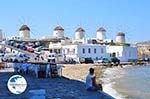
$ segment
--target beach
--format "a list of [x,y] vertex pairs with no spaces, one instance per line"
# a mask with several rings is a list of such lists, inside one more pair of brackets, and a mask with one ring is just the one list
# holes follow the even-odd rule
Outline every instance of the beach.
[[[36,77],[32,75],[32,76],[25,74],[21,74],[27,81],[28,85],[26,90],[23,94],[19,95],[15,95],[11,93],[8,91],[7,86],[7,81],[12,75],[19,74],[14,72],[13,68],[9,68],[1,69],[0,72],[0,87],[1,91],[0,96],[3,99],[35,99],[31,97],[35,96],[29,91],[37,90],[35,91],[43,90],[45,91],[44,98],[41,99],[94,99],[113,99],[112,96],[116,99],[148,99],[149,96],[150,98],[150,88],[146,86],[150,86],[150,75],[150,69],[149,65],[147,66],[123,66],[123,68],[119,67],[115,67],[109,68],[107,67],[94,64],[64,64],[62,70],[62,77],[54,78],[36,78]],[[101,83],[103,86],[103,91],[105,92],[87,92],[85,88],[85,79],[89,69],[91,67],[95,69],[95,71],[96,79],[97,83]]]
[[104,82],[104,91],[108,93],[112,96],[116,98],[117,99],[148,99],[150,96],[150,88],[147,86],[150,86],[150,70],[150,66],[148,65],[146,66],[127,66],[123,68],[115,67],[111,68],[107,68],[104,73],[102,78]]
[[63,71],[63,75],[66,77],[71,78],[69,79],[74,79],[85,82],[85,79],[89,71],[89,68],[94,68],[95,70],[95,75],[97,79],[96,78],[97,82],[101,82],[100,81],[99,77],[100,79],[102,75],[106,68],[107,67],[99,66],[101,65],[91,64],[80,64],[72,65],[68,64],[70,65],[64,65]]
[[[43,90],[45,92],[42,96],[45,97],[41,99],[92,99],[113,99],[112,97],[107,94],[103,92],[90,92],[86,91],[85,86],[85,78],[88,73],[88,69],[91,67],[95,68],[96,72],[98,72],[99,74],[96,73],[97,77],[97,78],[101,78],[100,77],[101,72],[99,71],[103,70],[103,67],[97,66],[90,64],[83,64],[81,65],[64,65],[63,70],[63,77],[53,78],[38,78],[38,79],[33,76],[32,76],[25,74],[21,74],[27,81],[28,86],[25,92],[19,95],[15,95],[11,93],[8,91],[7,86],[7,82],[9,78],[13,75],[17,74],[18,73],[14,73],[12,68],[7,68],[3,70],[0,70],[0,87],[1,91],[0,96],[2,99],[33,99],[34,95],[31,93],[30,92],[34,90],[35,91]],[[40,93],[38,96],[41,96]],[[98,79],[96,80],[98,81],[99,79]]]

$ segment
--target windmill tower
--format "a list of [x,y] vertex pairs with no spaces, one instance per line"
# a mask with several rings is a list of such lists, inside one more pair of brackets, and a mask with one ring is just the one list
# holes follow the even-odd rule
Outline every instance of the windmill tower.
[[125,33],[121,32],[119,32],[116,37],[116,43],[125,43]]
[[64,36],[64,29],[59,25],[55,27],[53,31],[53,36],[57,38],[63,38]]
[[106,33],[105,35],[106,31],[103,27],[101,27],[97,30],[96,37],[97,39],[102,40],[102,41],[106,39]]
[[26,25],[22,25],[20,29],[19,30],[20,37],[23,39],[30,39],[30,28]]
[[79,27],[75,32],[75,38],[76,40],[80,40],[85,38],[85,30],[83,28]]

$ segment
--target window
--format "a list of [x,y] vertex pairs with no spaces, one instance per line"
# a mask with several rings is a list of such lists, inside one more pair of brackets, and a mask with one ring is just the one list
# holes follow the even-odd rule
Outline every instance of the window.
[[75,53],[75,49],[73,49],[73,53]]
[[94,48],[94,53],[96,53],[96,48]]
[[57,49],[54,49],[54,51],[57,55]]
[[117,52],[117,56],[119,57],[119,52]]
[[131,52],[129,52],[129,57],[131,57]]
[[61,49],[59,49],[57,50],[59,54],[61,53]]
[[51,54],[53,52],[51,48],[50,51]]
[[116,57],[116,53],[114,51],[111,55],[111,57]]
[[91,53],[91,49],[89,47],[88,52],[89,53]]
[[65,54],[69,54],[69,49],[67,49],[67,53]]
[[23,56],[24,55],[20,55],[21,59]]
[[125,50],[124,54],[125,52],[125,58],[127,56],[127,52]]
[[101,52],[103,55],[104,51],[103,48],[101,48]]
[[82,51],[83,55],[85,53],[85,49],[83,47]]
[[70,49],[69,54],[73,54],[71,55],[75,54],[75,49],[71,48],[73,49]]

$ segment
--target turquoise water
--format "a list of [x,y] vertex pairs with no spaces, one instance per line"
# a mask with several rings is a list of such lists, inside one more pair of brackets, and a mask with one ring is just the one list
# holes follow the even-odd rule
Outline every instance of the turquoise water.
[[117,76],[113,78],[112,81],[116,83],[113,83],[113,87],[117,92],[118,93],[122,95],[124,99],[150,99],[150,66],[136,66],[134,67],[127,67],[123,69],[118,69],[116,74],[114,75]]

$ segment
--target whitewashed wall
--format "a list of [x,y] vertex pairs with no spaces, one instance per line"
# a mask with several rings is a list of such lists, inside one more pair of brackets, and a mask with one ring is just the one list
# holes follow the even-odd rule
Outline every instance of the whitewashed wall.
[[53,36],[59,38],[65,37],[64,36],[64,31],[58,30],[54,31],[53,32]]
[[[64,45],[63,47],[64,53],[66,57],[66,58],[70,58],[69,57],[74,59],[77,60],[80,58],[90,58],[94,59],[99,58],[108,58],[109,57],[107,53],[106,52],[106,46],[100,45],[85,44],[81,44],[79,45]],[[85,49],[85,53],[83,53],[83,49]],[[96,49],[96,53],[94,53],[94,49]],[[90,53],[89,54],[88,49],[90,49]],[[69,50],[69,54],[68,52]]]
[[125,43],[125,36],[116,36],[116,42],[119,43]]
[[19,33],[21,38],[25,39],[29,39],[30,37],[30,31],[26,30],[22,31],[19,32],[21,33]]
[[75,35],[75,39],[84,39],[85,37],[85,32],[76,32]]
[[137,60],[138,58],[138,52],[136,47],[124,46],[107,46],[107,53],[111,54],[112,53],[116,53],[116,57],[120,59],[120,61],[125,62],[127,62],[129,60]]
[[106,39],[106,35],[105,32],[100,32],[100,31],[96,33],[96,38],[100,40],[105,40]]
[[[102,58],[100,57],[105,58],[107,57],[106,48],[106,46],[100,45],[96,45],[88,44],[86,45],[78,45],[78,57],[80,58],[84,57],[82,58],[90,58],[95,59],[97,57],[98,58]],[[85,53],[83,53],[83,47],[85,49]],[[91,51],[89,54],[88,49],[92,50]],[[96,53],[94,53],[94,49],[96,49]]]

